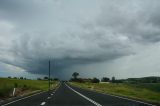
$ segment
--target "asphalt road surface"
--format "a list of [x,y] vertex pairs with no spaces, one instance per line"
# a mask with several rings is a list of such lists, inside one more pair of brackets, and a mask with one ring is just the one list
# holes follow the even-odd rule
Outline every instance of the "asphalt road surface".
[[61,83],[60,87],[56,90],[55,91],[51,91],[50,94],[47,92],[45,92],[27,97],[19,99],[13,101],[2,105],[3,106],[155,106],[153,105],[137,101],[124,98],[112,96],[110,95],[102,94],[86,90],[81,89],[76,87],[71,86],[65,83]]

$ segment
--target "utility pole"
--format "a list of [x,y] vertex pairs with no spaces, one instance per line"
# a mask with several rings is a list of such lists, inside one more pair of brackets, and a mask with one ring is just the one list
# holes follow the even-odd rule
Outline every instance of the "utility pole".
[[50,94],[50,59],[49,61],[49,74],[47,75],[49,75],[48,79],[49,89],[48,88]]

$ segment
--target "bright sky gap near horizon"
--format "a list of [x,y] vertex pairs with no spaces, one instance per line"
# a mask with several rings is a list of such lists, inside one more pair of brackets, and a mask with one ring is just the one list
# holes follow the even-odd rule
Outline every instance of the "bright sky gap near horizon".
[[53,76],[65,79],[70,78],[73,72],[79,72],[81,77],[110,77],[114,76],[117,78],[142,77],[149,76],[160,76],[160,16],[159,12],[160,6],[160,0],[85,0],[0,0],[0,77],[13,76],[37,77],[47,75],[48,71],[48,61],[50,58],[52,65],[51,67]]

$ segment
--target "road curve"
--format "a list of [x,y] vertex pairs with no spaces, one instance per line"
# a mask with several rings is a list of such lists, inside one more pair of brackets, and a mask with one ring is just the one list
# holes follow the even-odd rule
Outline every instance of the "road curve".
[[135,101],[125,99],[112,96],[98,93],[91,91],[86,90],[71,86],[65,83],[61,83],[60,87],[55,91],[51,91],[51,93],[45,92],[40,94],[34,95],[30,97],[19,99],[21,100],[17,100],[1,105],[2,106],[155,106],[150,104],[144,103],[142,103]]

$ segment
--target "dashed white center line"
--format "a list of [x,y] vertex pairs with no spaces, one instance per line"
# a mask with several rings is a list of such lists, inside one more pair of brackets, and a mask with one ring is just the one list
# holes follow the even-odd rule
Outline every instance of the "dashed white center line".
[[32,97],[43,93],[47,91],[45,91],[43,92],[37,93],[30,96],[27,96],[16,100],[3,105],[1,106],[6,106],[19,101]]
[[51,95],[53,95],[52,93]]
[[42,106],[46,104],[46,102],[42,102],[41,105]]
[[46,98],[48,99],[52,98],[50,97]]

